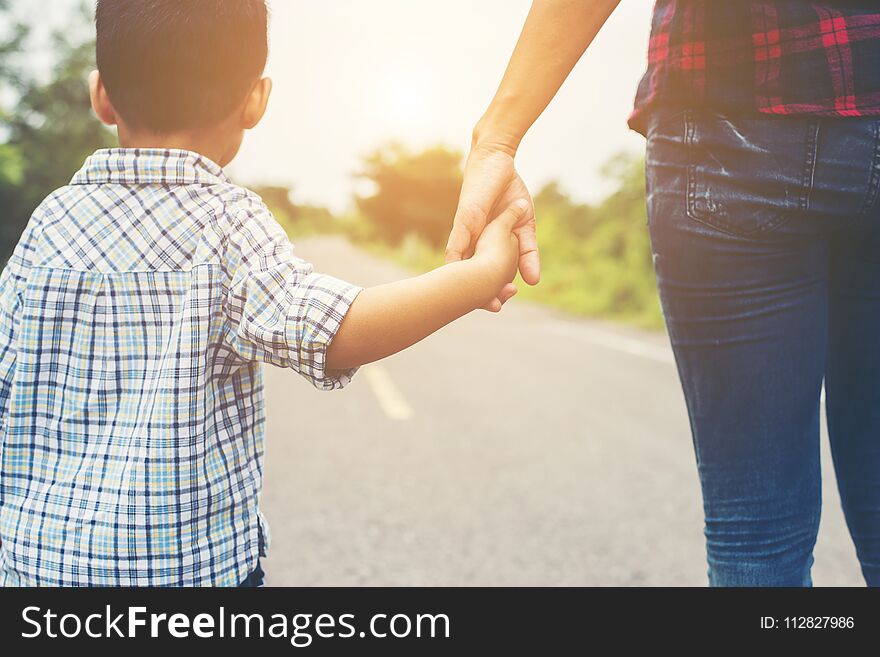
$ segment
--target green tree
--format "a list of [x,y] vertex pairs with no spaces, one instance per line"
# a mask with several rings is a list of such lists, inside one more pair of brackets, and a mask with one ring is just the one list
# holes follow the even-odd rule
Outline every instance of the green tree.
[[373,196],[356,198],[360,211],[372,224],[379,237],[393,245],[400,244],[407,235],[415,234],[436,248],[445,244],[456,208],[462,181],[461,153],[439,146],[414,154],[398,144],[391,144],[380,149],[366,158],[360,177],[372,182],[376,190]]
[[258,194],[270,209],[278,222],[284,227],[293,239],[309,234],[320,233],[331,233],[341,231],[342,228],[337,219],[329,209],[325,207],[295,203],[292,199],[293,194],[289,187],[273,185],[260,185],[251,187],[253,191]]
[[76,32],[75,23],[85,23],[89,14],[82,9],[75,13],[69,26],[52,36],[51,43],[55,62],[48,82],[41,81],[36,71],[29,69],[26,60],[20,56],[28,43],[29,29],[15,20],[9,0],[0,0],[0,18],[13,27],[0,44],[0,82],[4,96],[13,98],[9,106],[0,107],[0,193],[0,207],[4,208],[4,220],[0,226],[0,262],[6,262],[32,212],[47,194],[68,182],[87,156],[97,149],[114,145],[115,137],[94,118],[90,109],[86,80],[88,72],[94,67],[94,44],[90,41],[82,43],[73,42],[68,35]]
[[[29,31],[26,25],[12,19],[8,0],[0,0],[0,17],[6,17],[8,22],[5,33],[0,34],[0,98],[15,95],[20,90],[21,80],[15,61],[20,55]],[[21,184],[23,175],[23,165],[20,152],[15,145],[8,143],[0,143],[0,191],[7,187]],[[7,110],[0,104],[0,127],[5,126],[10,118]]]
[[576,204],[554,184],[548,185],[534,198],[539,219],[539,237],[542,253],[542,281],[540,287],[523,289],[527,297],[583,314],[617,318],[645,326],[658,327],[662,322],[653,274],[652,258],[646,223],[643,159],[626,154],[614,158],[603,168],[603,174],[615,182],[615,191],[596,206]]

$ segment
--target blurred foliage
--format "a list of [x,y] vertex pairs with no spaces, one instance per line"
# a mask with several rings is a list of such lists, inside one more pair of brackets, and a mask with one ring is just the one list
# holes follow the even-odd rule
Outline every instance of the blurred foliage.
[[292,237],[321,233],[341,233],[345,230],[338,218],[326,207],[295,203],[292,199],[293,195],[291,189],[285,186],[259,185],[250,188],[258,194],[272,211],[276,219]]
[[370,181],[376,189],[374,195],[356,198],[357,205],[382,240],[393,245],[398,245],[409,235],[416,235],[434,247],[444,246],[448,237],[451,216],[455,213],[462,181],[461,161],[463,155],[440,145],[414,154],[399,144],[391,144],[380,149],[365,158],[364,167],[359,177]]
[[655,328],[663,325],[653,271],[652,257],[647,228],[644,183],[644,162],[642,158],[627,154],[614,157],[603,169],[603,175],[614,182],[616,190],[596,206],[576,204],[554,184],[547,185],[535,198],[542,263],[542,281],[538,287],[519,286],[524,297],[547,303],[575,313],[619,319],[642,326]]
[[[88,73],[94,66],[94,45],[90,42],[74,44],[67,35],[75,32],[71,24],[51,37],[51,45],[56,60],[47,82],[40,79],[39,71],[31,70],[21,54],[27,50],[29,28],[17,21],[8,0],[0,0],[0,20],[4,25],[4,33],[0,35],[0,98],[8,101],[0,107],[0,203],[4,213],[0,229],[0,263],[8,258],[32,212],[48,193],[68,183],[74,173],[94,150],[115,144],[115,137],[94,118],[91,112],[86,81]],[[90,14],[82,8],[71,20],[86,24]]]

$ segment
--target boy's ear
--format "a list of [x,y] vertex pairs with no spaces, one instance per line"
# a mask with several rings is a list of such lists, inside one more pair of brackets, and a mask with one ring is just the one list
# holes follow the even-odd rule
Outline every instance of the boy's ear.
[[272,82],[270,78],[266,77],[259,80],[250,93],[247,99],[242,112],[242,126],[244,130],[249,130],[257,126],[265,114],[272,89]]
[[113,107],[102,81],[99,71],[93,70],[88,77],[91,105],[100,122],[112,127],[118,123],[115,110]]

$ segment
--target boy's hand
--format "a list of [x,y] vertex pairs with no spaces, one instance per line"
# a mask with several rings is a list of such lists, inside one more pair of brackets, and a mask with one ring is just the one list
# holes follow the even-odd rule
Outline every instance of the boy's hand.
[[516,294],[516,287],[512,284],[517,272],[520,253],[519,242],[513,231],[530,208],[529,202],[521,198],[488,224],[477,242],[473,259],[480,264],[483,274],[490,283],[491,293],[496,296],[485,308],[493,312],[498,312],[506,301]]
[[479,237],[496,207],[499,211],[518,199],[525,199],[529,206],[514,231],[520,242],[519,267],[523,281],[530,285],[537,285],[540,277],[540,261],[536,237],[535,212],[527,187],[515,169],[514,160],[516,146],[503,143],[503,138],[493,139],[487,138],[484,143],[475,146],[468,157],[465,167],[461,196],[446,250],[446,262],[453,262],[469,258]]
[[504,302],[516,292],[511,282],[516,274],[520,247],[513,231],[530,206],[525,199],[515,203],[486,227],[478,241],[472,258],[459,262],[454,262],[417,277],[362,290],[352,304],[327,351],[325,367],[332,370],[352,368],[384,358],[411,346],[447,324],[481,307],[498,312]]

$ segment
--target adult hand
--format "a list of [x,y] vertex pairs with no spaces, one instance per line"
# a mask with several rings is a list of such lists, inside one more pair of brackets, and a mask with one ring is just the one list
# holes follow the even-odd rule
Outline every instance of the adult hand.
[[[530,285],[536,285],[540,278],[540,262],[536,234],[535,210],[529,191],[514,167],[514,151],[501,147],[476,145],[469,156],[465,168],[463,185],[458,208],[446,251],[446,262],[453,262],[471,257],[477,242],[487,224],[519,199],[528,200],[528,207],[514,229],[519,245],[519,256],[518,267],[523,280]],[[514,285],[508,285],[485,309],[497,312],[516,291]]]

